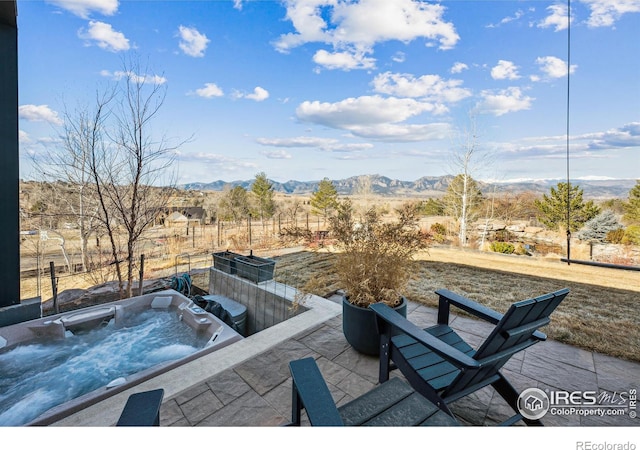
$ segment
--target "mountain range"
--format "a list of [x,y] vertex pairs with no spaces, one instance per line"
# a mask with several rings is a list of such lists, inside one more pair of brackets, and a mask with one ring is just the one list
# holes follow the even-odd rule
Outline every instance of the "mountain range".
[[[331,180],[339,195],[353,195],[363,191],[363,187],[373,194],[385,196],[428,197],[438,197],[444,195],[453,176],[426,176],[413,181],[405,181],[394,179],[379,175],[352,176],[345,179]],[[571,185],[579,185],[586,199],[594,199],[627,198],[631,189],[635,186],[637,180],[613,179],[606,180],[571,180]],[[480,189],[485,193],[492,192],[532,192],[538,194],[549,193],[550,188],[566,180],[551,179],[547,180],[529,180],[498,182],[479,182]],[[309,195],[316,191],[320,181],[300,181],[292,180],[282,183],[271,180],[274,192],[296,195]],[[185,184],[179,187],[189,190],[212,191],[221,191],[239,186],[249,190],[255,180],[233,181],[229,182],[220,180],[207,183],[195,182]]]

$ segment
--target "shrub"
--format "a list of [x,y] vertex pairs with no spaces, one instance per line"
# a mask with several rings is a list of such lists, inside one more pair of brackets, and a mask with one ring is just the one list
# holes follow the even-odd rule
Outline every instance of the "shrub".
[[576,234],[576,237],[581,240],[602,242],[606,240],[607,234],[612,231],[622,228],[622,226],[613,212],[609,210],[605,210],[585,223],[584,227]]
[[281,243],[285,245],[292,245],[309,244],[313,239],[313,233],[309,230],[305,228],[299,227],[287,227],[289,228],[284,228],[280,231],[279,236]]
[[511,243],[498,241],[493,241],[495,242],[492,242],[490,247],[491,251],[506,254],[513,254],[515,250],[515,246]]
[[443,224],[439,223],[435,223],[431,225],[430,230],[433,234],[445,235],[447,231],[446,227]]
[[500,229],[502,230],[497,230],[495,233],[495,237],[497,241],[508,242],[512,239],[512,235],[509,231],[505,229]]
[[430,236],[420,231],[418,227],[417,209],[408,203],[396,211],[396,219],[392,221],[383,220],[379,213],[374,208],[367,211],[362,220],[357,221],[351,201],[347,199],[339,203],[336,215],[330,218],[330,230],[338,248],[343,251],[337,254],[336,271],[350,303],[365,307],[376,302],[384,302],[392,306],[396,306],[412,274],[412,256],[419,251],[427,249],[430,243]]
[[620,228],[618,229],[612,230],[607,233],[605,240],[610,243],[614,244],[618,244],[622,243],[625,233],[624,229]]
[[623,237],[621,243],[628,245],[640,245],[640,225],[629,225],[626,229]]

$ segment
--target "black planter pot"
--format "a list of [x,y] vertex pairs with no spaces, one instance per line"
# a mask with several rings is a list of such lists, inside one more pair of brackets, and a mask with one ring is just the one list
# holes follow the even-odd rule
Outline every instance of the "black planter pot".
[[[343,308],[342,318],[343,322],[343,332],[348,343],[357,351],[364,354],[374,356],[379,355],[379,335],[377,329],[375,314],[372,310],[349,303],[345,295],[342,300]],[[404,317],[406,317],[407,307],[407,302],[403,296],[401,304],[393,308]]]

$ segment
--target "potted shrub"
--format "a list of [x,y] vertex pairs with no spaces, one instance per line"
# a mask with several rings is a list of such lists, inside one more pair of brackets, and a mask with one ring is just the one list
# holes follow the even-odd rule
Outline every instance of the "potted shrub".
[[379,338],[374,314],[367,306],[379,302],[383,302],[396,309],[406,317],[406,300],[402,293],[410,279],[413,257],[416,253],[429,247],[430,235],[421,231],[418,226],[418,214],[416,205],[406,204],[396,211],[396,219],[386,220],[373,208],[367,211],[362,218],[356,217],[352,203],[348,199],[339,203],[336,215],[330,218],[330,232],[339,250],[335,267],[338,279],[345,292],[343,299],[343,331],[349,344],[359,352],[376,356],[379,352]]

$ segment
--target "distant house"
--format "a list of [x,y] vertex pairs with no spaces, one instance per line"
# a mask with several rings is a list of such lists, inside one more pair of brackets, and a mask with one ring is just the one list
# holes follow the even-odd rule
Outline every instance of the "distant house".
[[160,223],[162,223],[166,226],[185,227],[189,227],[197,225],[204,225],[205,223],[206,211],[201,207],[168,207],[160,214]]
[[182,214],[178,212],[171,212],[164,220],[164,224],[169,227],[176,226],[188,226],[189,222],[188,218]]

